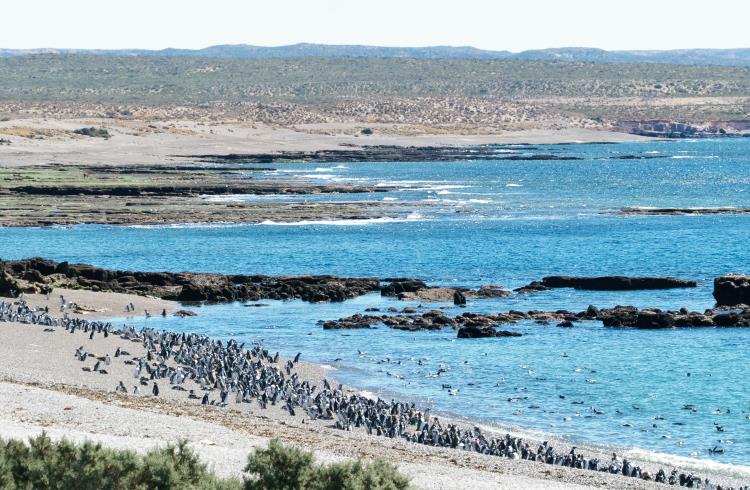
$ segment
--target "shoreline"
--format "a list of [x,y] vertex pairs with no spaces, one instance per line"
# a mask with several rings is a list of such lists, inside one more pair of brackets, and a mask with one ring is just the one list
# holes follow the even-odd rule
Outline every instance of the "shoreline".
[[[285,126],[276,126],[228,121],[200,122],[176,119],[167,124],[144,119],[123,120],[102,118],[83,118],[57,119],[27,118],[0,122],[0,136],[11,143],[0,146],[0,166],[17,168],[54,162],[64,165],[120,166],[125,165],[171,165],[194,161],[174,155],[181,155],[303,152],[356,151],[372,146],[417,147],[465,147],[477,145],[527,145],[656,141],[652,138],[602,129],[564,128],[548,129],[493,130],[470,134],[450,133],[412,133],[408,125],[390,124],[367,124],[375,133],[368,136],[359,134],[363,123],[349,123]],[[108,139],[74,135],[73,131],[83,126],[102,126],[113,136]],[[40,137],[22,136],[26,133]]]
[[[203,407],[183,402],[171,395],[180,395],[176,393],[166,393],[167,399],[148,396],[133,396],[114,393],[112,387],[115,383],[115,377],[92,374],[81,374],[80,365],[71,355],[67,361],[61,343],[68,344],[69,350],[83,340],[79,335],[72,336],[64,335],[60,332],[42,332],[40,326],[0,323],[0,335],[5,338],[1,350],[12,349],[3,355],[12,358],[13,374],[0,373],[0,379],[29,386],[41,385],[47,389],[72,393],[79,397],[102,400],[109,404],[145,403],[152,409],[164,403],[168,404],[167,412],[179,411],[209,422],[215,417],[223,418],[229,416],[258,419],[259,415],[234,408],[219,409],[214,407]],[[482,472],[484,478],[488,463],[493,472],[501,468],[502,474],[515,480],[529,477],[528,470],[534,479],[543,478],[544,483],[531,481],[527,487],[547,488],[548,484],[562,479],[566,485],[597,485],[604,484],[612,488],[649,488],[656,483],[602,473],[539,464],[526,461],[514,461],[500,457],[493,457],[410,443],[403,440],[367,436],[360,431],[348,432],[332,429],[313,424],[298,424],[299,417],[293,418],[279,410],[272,410],[261,412],[260,419],[272,421],[273,427],[284,427],[292,441],[297,444],[306,440],[297,430],[314,431],[326,442],[321,447],[333,444],[330,439],[342,441],[345,445],[358,441],[368,446],[381,447],[375,453],[392,461],[402,461],[405,454],[413,454],[417,461],[426,454],[437,458],[441,463],[462,461],[458,466]],[[730,469],[734,471],[733,483],[740,483],[739,476],[745,474],[750,475],[750,468],[744,467],[703,469],[706,465],[699,460],[692,462],[681,460],[685,464],[690,464],[695,468],[701,468],[701,476],[710,476],[713,481],[720,480],[723,484],[729,477]],[[305,374],[303,379],[319,380],[329,376],[335,379],[335,374],[321,365],[303,362],[300,367]],[[49,350],[47,357],[52,362],[40,372],[34,361],[24,354],[30,347],[34,352],[44,348],[45,344]],[[81,301],[87,300],[91,305],[108,300],[107,294],[79,291]],[[481,424],[494,432],[520,431],[526,437],[527,432],[532,437],[538,433],[518,428]],[[625,454],[638,454],[635,463],[644,465],[644,469],[652,467],[653,463],[632,448]],[[606,446],[602,449],[591,447],[581,448],[588,455],[605,455],[611,447]],[[105,348],[102,343],[109,340],[110,350],[119,340],[111,338],[94,340],[93,344]],[[557,436],[553,445],[569,448],[571,443]],[[47,299],[39,295],[30,298],[40,305]],[[457,420],[462,425],[475,425],[473,420]],[[120,295],[119,299],[126,305],[130,295]],[[342,452],[333,451],[333,457],[341,457]],[[363,456],[372,457],[372,447]],[[422,488],[440,488],[439,486],[423,485]],[[132,301],[143,301],[142,297],[135,296]],[[441,421],[450,422],[450,416],[444,419],[441,414]],[[49,427],[57,427],[56,423],[50,423]],[[313,448],[320,449],[320,445],[314,444]],[[448,474],[453,475],[453,467]]]

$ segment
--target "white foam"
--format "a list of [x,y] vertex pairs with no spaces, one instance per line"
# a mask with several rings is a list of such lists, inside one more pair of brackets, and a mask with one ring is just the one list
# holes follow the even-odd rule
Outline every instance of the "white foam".
[[522,187],[522,185],[520,184],[513,183],[509,183],[505,185],[507,186],[505,187]]
[[744,479],[750,478],[750,466],[737,465],[705,459],[699,459],[663,453],[654,452],[639,448],[633,448],[626,451],[625,455],[635,459],[638,459],[656,463],[662,465],[676,467],[684,470],[701,471],[709,470],[726,474],[731,474]]
[[316,220],[311,220],[291,222],[279,222],[267,220],[257,224],[259,225],[286,226],[309,226],[313,225],[334,226],[359,226],[382,223],[397,223],[419,221],[423,221],[423,216],[418,213],[411,213],[404,218],[388,217],[369,218],[357,219],[338,219]]
[[458,185],[454,185],[430,185],[419,187],[415,187],[404,189],[411,191],[438,191],[454,189],[463,189],[468,188],[474,186]]
[[328,174],[322,173],[320,174],[303,174],[298,177],[302,178],[315,179],[327,180],[331,180],[336,178],[340,176],[333,174]]
[[[216,228],[227,228],[244,226],[244,223],[226,222],[213,222],[211,223],[185,223],[163,224],[145,225],[141,224],[135,225],[123,225],[128,228],[141,229],[193,229]],[[116,227],[120,225],[112,225]]]

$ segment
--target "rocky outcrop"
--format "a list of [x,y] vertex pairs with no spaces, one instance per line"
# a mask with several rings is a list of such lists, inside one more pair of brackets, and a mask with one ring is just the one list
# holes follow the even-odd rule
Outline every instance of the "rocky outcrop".
[[459,329],[457,333],[457,338],[481,338],[504,337],[517,337],[522,335],[517,332],[498,330],[492,327],[487,327],[467,326]]
[[336,320],[321,322],[324,329],[370,328],[380,324],[396,329],[413,331],[422,329],[433,330],[445,328],[452,328],[460,332],[464,330],[461,337],[497,336],[492,333],[501,325],[512,324],[525,320],[547,325],[557,322],[557,327],[570,328],[578,321],[601,321],[604,326],[618,328],[656,329],[706,327],[750,327],[750,308],[738,310],[707,310],[701,313],[684,308],[677,311],[663,311],[655,308],[639,309],[633,306],[618,306],[600,309],[590,305],[586,310],[575,313],[566,310],[548,311],[531,311],[525,312],[512,310],[505,313],[485,314],[467,312],[451,317],[438,310],[418,314],[412,309],[404,309],[400,314],[370,315],[357,314]]
[[598,312],[596,319],[601,320],[606,327],[629,327],[643,329],[681,328],[702,327],[750,327],[750,308],[738,311],[708,310],[702,313],[688,310],[684,308],[677,311],[664,311],[654,308],[639,310],[632,306],[618,306],[610,309],[603,309]]
[[381,296],[397,297],[401,298],[405,293],[417,293],[417,292],[428,288],[427,284],[418,279],[408,278],[387,278],[383,280],[388,284],[385,284],[380,287]]
[[196,302],[255,301],[263,299],[287,300],[296,299],[312,302],[329,302],[342,301],[379,290],[380,284],[377,279],[359,278],[341,278],[333,276],[286,276],[276,277],[257,275],[228,275],[200,273],[146,272],[120,271],[98,268],[84,264],[59,263],[39,258],[13,261],[0,261],[0,295],[9,295],[10,291],[40,292],[50,287],[62,287],[100,291],[107,291],[155,296],[160,298],[185,302]]
[[633,290],[668,289],[677,288],[691,288],[696,287],[698,282],[671,277],[637,277],[615,276],[587,277],[559,276],[548,276],[539,281],[535,281],[514,291],[524,293],[542,291],[555,288],[572,288],[582,290],[616,291]]
[[744,275],[731,274],[715,278],[713,295],[718,306],[750,305],[750,276]]
[[9,296],[11,291],[40,292],[49,287],[62,287],[137,294],[146,294],[165,299],[190,302],[256,301],[266,299],[282,300],[299,299],[311,302],[331,302],[342,301],[380,290],[381,295],[423,301],[454,302],[458,299],[500,297],[511,294],[500,286],[489,285],[476,289],[431,287],[419,279],[401,278],[343,278],[327,275],[299,276],[229,275],[204,273],[142,272],[109,270],[85,264],[71,264],[38,258],[12,261],[0,261],[0,295]]
[[418,279],[394,278],[387,278],[382,280],[387,283],[381,286],[381,292],[382,296],[396,297],[401,300],[445,302],[452,302],[457,305],[465,305],[467,299],[495,298],[510,296],[511,292],[498,285],[483,285],[477,289],[440,287],[432,287]]
[[454,317],[449,317],[439,310],[433,310],[420,314],[376,315],[367,315],[357,314],[336,320],[320,322],[324,329],[350,329],[371,328],[375,325],[382,324],[393,329],[410,331],[423,330],[437,330],[445,328],[455,329],[459,338],[503,337],[522,336],[520,333],[500,330],[496,330],[496,326],[501,323],[514,323],[518,317],[514,315],[502,315],[498,316],[467,313]]

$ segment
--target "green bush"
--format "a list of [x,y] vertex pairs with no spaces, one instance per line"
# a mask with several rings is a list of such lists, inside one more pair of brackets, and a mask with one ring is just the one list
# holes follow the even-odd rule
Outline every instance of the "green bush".
[[111,137],[111,134],[106,129],[102,128],[89,127],[87,128],[82,128],[72,131],[76,134],[92,137],[98,137],[107,139]]
[[245,490],[400,490],[408,488],[409,480],[398,472],[394,466],[379,460],[369,465],[358,462],[347,462],[321,466],[315,465],[312,453],[291,447],[286,447],[276,440],[272,440],[268,449],[259,449],[248,457],[248,464],[245,470],[253,476],[245,481]]
[[80,490],[119,489],[144,489],[240,490],[243,484],[238,480],[221,480],[215,477],[183,441],[174,446],[151,450],[142,457],[131,451],[116,450],[105,448],[98,444],[87,442],[79,446],[67,440],[53,442],[45,433],[38,437],[30,439],[28,444],[13,440],[0,440],[0,489],[6,490],[25,489],[72,489]]
[[292,447],[286,447],[276,440],[271,441],[268,449],[260,449],[249,455],[246,470],[252,475],[243,482],[237,479],[220,479],[211,473],[184,441],[162,448],[152,450],[142,456],[132,451],[110,449],[91,442],[78,445],[66,440],[54,442],[45,433],[26,442],[0,439],[0,490],[97,490],[101,489],[156,490],[182,489],[193,490],[356,490],[402,490],[408,488],[408,479],[399,473],[395,467],[382,461],[366,464],[359,462],[347,462],[321,466],[315,464],[312,453]]

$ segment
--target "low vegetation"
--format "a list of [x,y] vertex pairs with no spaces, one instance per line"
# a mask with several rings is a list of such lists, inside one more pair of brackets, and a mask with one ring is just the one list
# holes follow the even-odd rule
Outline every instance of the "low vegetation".
[[121,118],[162,117],[162,113],[182,118],[233,118],[284,125],[349,121],[423,125],[427,127],[506,128],[572,126],[596,127],[614,121],[649,118],[700,121],[750,118],[750,67],[637,63],[596,63],[564,61],[316,57],[283,59],[233,59],[94,56],[84,55],[33,55],[0,59],[0,115],[22,113],[32,107],[48,116],[54,111],[71,115]]
[[252,475],[245,482],[245,490],[281,490],[290,489],[313,490],[335,490],[339,489],[350,490],[402,490],[408,488],[409,480],[398,472],[395,467],[382,461],[366,464],[359,462],[345,462],[326,465],[315,465],[312,453],[295,448],[285,447],[276,440],[270,442],[269,449],[259,450],[249,456],[246,471]]
[[369,464],[349,462],[317,466],[311,453],[296,448],[286,447],[277,441],[272,441],[268,448],[258,450],[249,456],[246,471],[249,475],[243,479],[221,479],[213,474],[184,441],[140,455],[132,451],[114,450],[89,442],[80,445],[64,440],[55,443],[45,433],[26,442],[0,439],[0,490],[27,489],[126,489],[251,490],[332,490],[336,489],[359,490],[399,490],[408,488],[408,479],[398,473],[394,466],[381,462]]
[[89,127],[77,129],[73,131],[76,134],[85,136],[102,138],[109,139],[111,136],[107,129],[101,128]]

